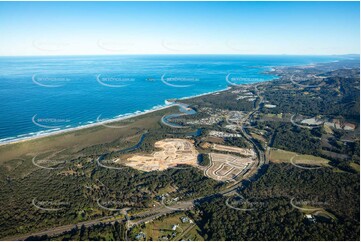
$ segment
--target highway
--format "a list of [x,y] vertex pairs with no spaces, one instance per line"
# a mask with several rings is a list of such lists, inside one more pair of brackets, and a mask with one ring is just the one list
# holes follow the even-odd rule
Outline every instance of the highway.
[[[83,225],[87,227],[97,224],[102,223],[113,223],[117,221],[120,222],[126,222],[126,219],[115,218],[113,215],[104,217],[88,221],[81,222],[76,224],[71,224],[52,228],[36,232],[17,236],[7,237],[1,239],[2,241],[6,241],[24,240],[31,236],[41,236],[46,235],[50,236],[57,235],[70,230],[76,227],[80,228]],[[193,207],[194,200],[187,201],[178,203],[173,210],[165,207],[161,207],[155,208],[149,211],[142,212],[131,217],[129,221],[130,226],[138,225],[144,223],[173,212],[178,211],[175,209],[184,210],[188,210]]]
[[[254,172],[255,169],[258,171],[255,173],[259,172],[262,167],[269,164],[269,162],[265,153],[263,150],[263,148],[258,145],[255,139],[248,134],[245,129],[244,125],[245,121],[249,120],[260,108],[260,105],[263,101],[263,97],[261,96],[257,85],[255,85],[255,92],[259,99],[259,101],[257,105],[254,110],[248,113],[241,121],[238,125],[238,130],[244,138],[252,144],[257,155],[258,159],[258,163],[257,165],[253,165],[250,169],[250,171],[253,169]],[[225,195],[233,195],[240,188],[242,188],[242,181],[239,182],[234,184],[225,190],[221,192],[220,193],[220,194]],[[250,172],[248,174],[252,174],[253,172]],[[268,147],[265,148],[268,149]]]

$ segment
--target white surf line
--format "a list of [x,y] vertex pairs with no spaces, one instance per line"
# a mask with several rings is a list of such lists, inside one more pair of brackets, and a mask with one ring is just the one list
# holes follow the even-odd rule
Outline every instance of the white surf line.
[[71,128],[64,129],[62,130],[54,131],[47,133],[40,134],[33,136],[15,139],[6,141],[0,142],[0,146],[10,144],[18,143],[41,138],[71,132],[94,127],[101,126],[105,124],[122,121],[144,115],[158,111],[169,108],[175,106],[173,105],[167,105],[158,108],[145,111],[144,112],[136,113],[123,117],[116,118],[103,121],[96,123],[88,124]]
[[[52,131],[47,133],[39,134],[32,136],[19,138],[15,138],[10,140],[0,141],[0,146],[11,144],[19,143],[27,141],[60,134],[76,131],[88,128],[95,127],[110,123],[117,122],[129,119],[140,116],[158,111],[165,109],[170,108],[174,106],[174,104],[168,104],[163,106],[162,106],[138,113],[136,113],[122,117],[109,119],[110,120],[105,120],[103,121],[90,124],[83,125],[71,128],[68,128],[56,131]],[[231,86],[226,88],[218,91],[214,91],[201,94],[179,98],[176,100],[185,100],[203,96],[210,95],[215,93],[224,92],[231,89]],[[21,134],[24,135],[28,135],[26,134]]]

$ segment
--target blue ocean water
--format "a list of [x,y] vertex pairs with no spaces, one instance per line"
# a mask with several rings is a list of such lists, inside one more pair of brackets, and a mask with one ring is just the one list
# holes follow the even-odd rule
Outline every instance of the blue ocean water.
[[5,142],[11,140],[69,128],[73,128],[106,119],[110,119],[152,109],[164,105],[166,99],[187,97],[224,89],[230,85],[229,80],[236,84],[249,83],[271,80],[277,77],[263,73],[273,67],[280,66],[301,65],[339,60],[337,56],[273,56],[195,55],[160,55],[156,56],[88,56],[56,57],[0,57],[0,142]]

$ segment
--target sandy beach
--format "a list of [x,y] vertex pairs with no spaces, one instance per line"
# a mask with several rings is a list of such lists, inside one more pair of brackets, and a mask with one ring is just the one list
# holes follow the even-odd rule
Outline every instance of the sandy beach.
[[[94,127],[101,126],[107,127],[106,124],[117,123],[115,122],[123,121],[151,113],[162,110],[177,106],[177,104],[166,104],[146,111],[134,113],[126,116],[111,119],[89,124],[83,125],[76,127],[53,131],[46,133],[37,134],[32,136],[17,138],[10,140],[1,141],[0,146],[4,146],[6,145],[19,143],[42,138],[72,132],[81,130]],[[178,100],[185,100],[198,97],[209,95],[216,93],[223,92],[228,90],[232,87],[227,87],[226,89],[218,90],[213,92],[209,92],[201,94],[177,99]]]

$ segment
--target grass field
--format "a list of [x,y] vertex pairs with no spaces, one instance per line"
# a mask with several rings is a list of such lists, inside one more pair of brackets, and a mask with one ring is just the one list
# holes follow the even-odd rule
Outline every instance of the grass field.
[[264,144],[266,141],[266,139],[262,136],[258,134],[252,132],[250,133],[252,137],[260,141]]
[[352,168],[357,172],[359,173],[360,171],[360,165],[354,162],[351,162],[350,164],[351,168]]
[[[187,222],[183,223],[182,224],[181,217],[186,217],[191,218],[184,213],[183,212],[174,214],[163,217],[146,224],[144,226],[135,228],[131,233],[131,238],[134,239],[136,235],[140,233],[144,233],[146,237],[146,240],[174,240],[178,241],[187,240],[198,241],[204,239],[198,234],[199,228],[195,223],[191,223]],[[176,231],[172,229],[174,225],[177,225]]]
[[307,209],[315,209],[312,211],[313,210],[309,210],[301,211],[305,214],[311,214],[317,217],[320,217],[325,219],[334,220],[334,221],[337,220],[336,216],[322,208],[319,208],[307,205],[308,206],[302,206],[302,208]]
[[323,166],[328,166],[328,164],[329,160],[323,158],[310,155],[304,155],[293,152],[283,150],[279,149],[272,149],[270,152],[270,161],[276,163],[291,163],[291,160],[292,161],[297,164],[320,165]]

